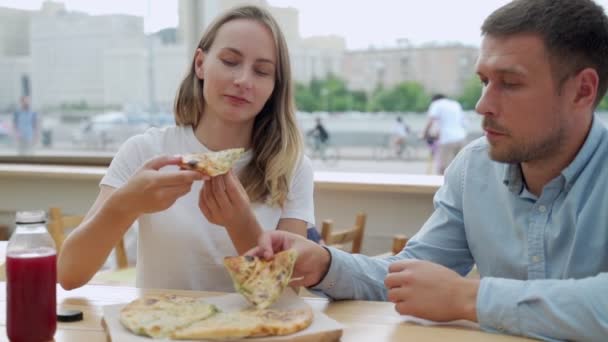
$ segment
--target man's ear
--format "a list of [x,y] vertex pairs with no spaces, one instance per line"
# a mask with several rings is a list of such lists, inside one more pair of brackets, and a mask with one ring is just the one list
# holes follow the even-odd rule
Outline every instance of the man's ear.
[[199,48],[196,49],[194,64],[194,68],[196,76],[201,80],[205,79],[204,78],[204,70],[203,68],[204,64],[205,52],[201,51],[203,50]]
[[574,99],[574,105],[578,107],[593,107],[595,100],[598,95],[599,77],[596,70],[592,68],[586,68],[581,71],[578,74],[575,78],[576,80],[576,95]]

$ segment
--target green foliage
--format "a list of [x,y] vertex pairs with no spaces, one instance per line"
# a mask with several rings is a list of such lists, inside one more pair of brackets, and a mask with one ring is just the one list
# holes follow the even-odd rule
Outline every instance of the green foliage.
[[608,109],[608,95],[604,96],[598,105],[597,110],[603,111],[607,111]]
[[420,84],[413,82],[406,82],[398,85],[391,89],[385,89],[379,87],[369,96],[363,91],[350,91],[347,87],[345,81],[333,75],[329,75],[325,80],[313,79],[308,85],[296,84],[295,91],[296,104],[298,109],[306,112],[319,111],[337,112],[346,111],[425,111],[429,101],[429,97]]
[[482,85],[480,81],[476,75],[467,81],[462,94],[458,99],[462,106],[466,110],[473,110],[475,107],[481,95]]
[[369,107],[369,111],[377,111],[402,112],[406,111],[421,112],[425,111],[430,99],[421,85],[415,82],[405,82],[399,84],[393,88],[385,90],[381,88],[378,88],[373,95]]

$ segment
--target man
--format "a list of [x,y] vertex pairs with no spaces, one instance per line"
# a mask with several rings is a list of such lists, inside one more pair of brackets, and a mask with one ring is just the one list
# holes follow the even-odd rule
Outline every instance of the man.
[[437,94],[432,97],[428,112],[429,118],[423,134],[424,138],[428,139],[430,135],[430,131],[434,124],[438,126],[439,135],[437,143],[438,144],[435,159],[435,173],[440,174],[444,174],[446,168],[464,145],[467,134],[465,127],[465,120],[463,111],[461,106],[457,101],[447,98],[441,94]]
[[[274,252],[293,246],[300,252],[293,277],[305,277],[293,284],[321,290],[334,299],[390,300],[399,313],[440,321],[466,319],[479,322],[482,329],[545,339],[605,341],[608,334],[608,172],[608,130],[592,113],[608,87],[608,20],[602,8],[590,0],[516,0],[497,10],[486,19],[482,27],[483,40],[476,68],[484,87],[476,109],[482,116],[486,136],[468,145],[448,167],[444,184],[434,197],[435,212],[399,255],[384,260],[348,254],[332,248],[325,248],[281,232],[266,233],[260,237],[259,246],[249,253],[270,258]],[[482,279],[463,278],[474,264]]]
[[397,117],[392,129],[392,145],[394,146],[396,155],[397,157],[401,157],[406,146],[406,140],[409,133],[409,126],[403,122],[401,116]]
[[20,101],[20,110],[15,111],[13,115],[13,121],[15,136],[17,142],[18,154],[25,154],[29,153],[36,140],[38,132],[38,120],[37,113],[30,110],[30,106],[29,97],[23,96]]
[[325,150],[327,143],[329,139],[329,134],[322,123],[321,118],[317,117],[315,120],[316,124],[314,128],[310,130],[307,134],[307,136],[312,136],[314,140],[314,149],[316,152],[320,152],[322,158],[326,157],[325,156]]

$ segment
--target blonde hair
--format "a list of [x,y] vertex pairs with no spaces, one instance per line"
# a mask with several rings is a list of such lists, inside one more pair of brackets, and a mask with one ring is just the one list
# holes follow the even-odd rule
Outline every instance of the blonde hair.
[[[239,175],[240,180],[252,202],[265,202],[271,205],[283,205],[286,201],[290,183],[303,151],[302,139],[296,123],[291,73],[287,44],[278,24],[267,11],[255,6],[242,6],[230,10],[212,22],[201,38],[198,47],[205,52],[209,51],[221,26],[230,21],[240,19],[254,20],[263,24],[271,31],[277,50],[277,65],[275,75],[275,84],[272,94],[254,121],[252,136],[252,158]],[[195,128],[199,123],[204,109],[203,82],[195,74],[195,63],[194,58],[187,75],[181,83],[174,104],[175,118],[177,125],[191,125]]]

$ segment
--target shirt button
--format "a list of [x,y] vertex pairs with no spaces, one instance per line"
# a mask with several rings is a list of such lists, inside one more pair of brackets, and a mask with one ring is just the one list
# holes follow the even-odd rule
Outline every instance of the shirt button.
[[540,261],[540,257],[538,255],[534,255],[532,258],[532,260],[534,263],[538,263]]
[[538,210],[542,213],[546,212],[546,207],[543,205],[542,205],[538,207]]

